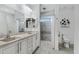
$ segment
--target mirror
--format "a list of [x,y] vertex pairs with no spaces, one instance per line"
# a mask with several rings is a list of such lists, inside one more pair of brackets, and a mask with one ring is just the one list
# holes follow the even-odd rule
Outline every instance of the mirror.
[[[31,15],[32,15],[32,9],[30,9],[28,6],[24,5],[26,7],[20,6],[16,8],[16,7],[12,7],[12,6],[18,6],[18,5],[10,5],[10,6],[9,5],[4,5],[2,7],[4,7],[3,10],[0,9],[0,37],[2,35],[2,33],[5,34],[9,33],[13,35],[14,34],[18,33],[18,32],[23,32],[23,31],[26,31],[28,29],[26,28],[26,18],[29,18],[29,17],[32,18]],[[33,27],[35,28],[36,26],[34,24],[35,24],[35,20],[32,21],[34,26]],[[23,7],[24,10],[19,10],[18,8]],[[6,6],[8,6],[8,8]],[[12,7],[12,8],[11,7]]]
[[6,17],[8,29],[8,33],[10,31],[11,34],[13,34],[17,33],[17,29],[16,25],[17,27],[15,16],[14,14],[7,14]]
[[19,32],[24,32],[24,27],[25,29],[24,24],[24,16],[19,14],[19,13],[15,14],[7,14],[6,20],[7,18],[8,31],[11,31],[11,34],[15,34]]
[[8,28],[7,28],[6,15],[4,12],[3,14],[0,10],[0,37],[3,37],[4,34],[7,34]]

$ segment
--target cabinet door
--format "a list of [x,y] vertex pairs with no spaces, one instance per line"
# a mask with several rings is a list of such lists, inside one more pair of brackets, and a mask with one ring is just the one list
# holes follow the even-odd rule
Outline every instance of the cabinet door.
[[20,54],[27,54],[27,39],[24,39],[20,41],[19,44],[19,48]]
[[18,42],[14,42],[14,43],[9,44],[3,47],[2,49],[2,53],[5,54],[17,54],[18,52]]
[[30,37],[26,40],[28,40],[27,45],[28,43],[27,47],[27,51],[29,52],[26,53],[31,54],[32,54],[33,50],[33,39],[34,38]]
[[2,54],[2,49],[0,47],[0,54]]

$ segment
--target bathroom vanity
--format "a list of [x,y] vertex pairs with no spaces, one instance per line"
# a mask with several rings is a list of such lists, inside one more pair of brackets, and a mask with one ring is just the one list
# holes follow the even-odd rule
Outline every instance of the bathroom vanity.
[[38,38],[37,40],[38,35],[37,34],[39,33],[33,33],[29,34],[27,33],[23,33],[25,34],[13,35],[15,36],[12,36],[16,38],[14,40],[6,41],[0,41],[0,54],[30,54],[34,53],[35,50],[38,46],[37,42],[38,44]]
[[[33,9],[31,9],[26,5],[20,4],[16,5],[18,4],[10,4],[12,5],[6,4],[2,4],[4,5],[0,5],[0,25],[1,23],[0,28],[0,34],[5,34],[3,36],[8,33],[9,34],[14,35],[9,37],[11,38],[7,38],[8,39],[4,40],[5,38],[0,38],[0,54],[30,54],[34,53],[38,46],[39,46],[40,42],[40,25],[39,20],[40,16],[39,18],[40,14],[39,12],[40,10],[38,6],[41,6],[39,5],[38,4],[37,8]],[[31,18],[31,21],[26,24],[27,23],[26,20],[27,18]],[[25,33],[27,32],[33,32],[31,33]],[[31,13],[30,9],[31,10],[33,11]],[[30,10],[26,10],[29,8]],[[27,16],[29,13],[29,17]],[[16,34],[17,33],[19,34]]]

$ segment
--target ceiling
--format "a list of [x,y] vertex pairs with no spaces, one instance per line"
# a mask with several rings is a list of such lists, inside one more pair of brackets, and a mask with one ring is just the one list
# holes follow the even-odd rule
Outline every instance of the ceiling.
[[41,12],[47,12],[55,9],[57,5],[55,4],[41,4]]
[[32,10],[36,8],[37,4],[26,4],[26,6],[27,6],[32,9]]
[[[56,8],[56,4],[40,4],[40,8],[41,12],[46,12],[52,10]],[[38,4],[25,4],[28,6],[33,10],[36,6]],[[44,10],[44,8],[45,8],[45,9]]]
[[[56,6],[60,6],[62,8],[64,6],[71,8],[69,6],[73,5],[71,4],[72,5],[67,4],[61,5],[63,4],[40,4],[40,12],[46,12],[54,10],[56,8],[58,7]],[[36,9],[37,4],[25,4],[28,6],[33,10],[35,7]]]

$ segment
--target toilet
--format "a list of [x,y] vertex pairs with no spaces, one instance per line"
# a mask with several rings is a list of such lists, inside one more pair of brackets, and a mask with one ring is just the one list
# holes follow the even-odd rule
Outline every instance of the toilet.
[[59,44],[62,44],[63,42],[63,46],[66,48],[70,48],[70,43],[69,39],[62,34],[61,34],[59,38]]
[[70,43],[69,38],[68,40],[65,36],[64,38],[64,47],[66,48],[70,48]]

